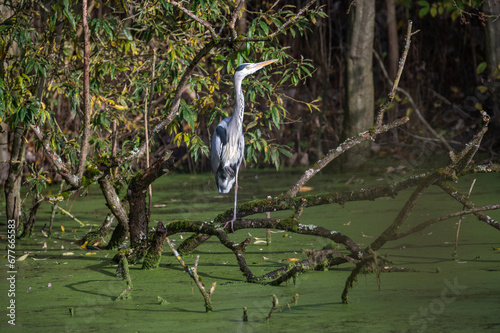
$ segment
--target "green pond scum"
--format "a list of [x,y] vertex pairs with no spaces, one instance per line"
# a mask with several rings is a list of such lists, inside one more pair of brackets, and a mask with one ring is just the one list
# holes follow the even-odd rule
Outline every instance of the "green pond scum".
[[[203,298],[195,284],[165,244],[159,267],[151,270],[141,270],[142,264],[129,265],[130,282],[117,274],[116,251],[83,248],[75,242],[89,231],[102,223],[108,211],[97,187],[90,187],[88,195],[60,204],[88,226],[83,227],[65,215],[56,215],[51,238],[45,237],[40,229],[49,223],[51,205],[42,204],[31,239],[15,240],[15,265],[10,268],[8,260],[9,230],[5,220],[0,223],[1,245],[5,256],[0,274],[1,313],[0,332],[7,332],[255,332],[459,332],[500,331],[500,232],[469,214],[462,219],[457,251],[453,259],[458,219],[443,221],[405,238],[385,244],[377,253],[390,262],[380,275],[380,291],[375,274],[361,274],[349,295],[349,304],[342,304],[341,297],[344,285],[354,266],[348,263],[321,271],[307,272],[279,286],[246,283],[233,254],[213,237],[182,259],[191,267],[199,254],[197,270],[207,289],[216,281],[216,287],[211,298],[213,311],[206,314]],[[153,184],[153,201],[152,222],[191,219],[209,222],[218,214],[232,207],[233,194],[219,195],[210,174],[165,176]],[[325,205],[305,209],[300,220],[302,224],[321,226],[347,235],[364,248],[391,224],[412,190],[399,193],[395,198],[381,198],[374,201],[349,202],[344,205]],[[265,241],[271,236],[265,229],[244,229],[228,236],[238,244],[250,236],[252,240],[245,253],[246,260],[255,275],[261,275],[307,256],[305,249],[321,249],[330,242],[320,238],[273,230],[270,245]],[[297,171],[242,170],[240,174],[239,203],[278,195],[287,190],[301,172]],[[461,210],[462,206],[434,185],[424,194],[402,228],[448,213]],[[477,206],[500,203],[500,174],[477,174],[460,178],[456,188],[467,194],[472,180],[477,179],[470,198]],[[307,184],[309,193],[340,191],[384,183],[384,179],[356,174],[353,182],[351,175],[342,176],[320,173]],[[173,243],[179,245],[189,234],[168,235]],[[291,212],[270,213],[271,218],[287,218]],[[500,211],[484,212],[496,221],[500,220]],[[127,299],[116,300],[131,284]],[[280,309],[296,297],[297,302]],[[343,249],[331,244],[333,248],[342,253]]]

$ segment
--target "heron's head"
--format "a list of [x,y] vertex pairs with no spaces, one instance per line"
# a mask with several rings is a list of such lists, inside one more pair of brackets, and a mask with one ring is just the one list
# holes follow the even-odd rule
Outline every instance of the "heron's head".
[[279,59],[272,59],[274,60],[270,60],[257,63],[246,63],[242,64],[237,67],[234,76],[235,74],[235,79],[238,78],[242,79],[248,75],[252,74],[266,66],[273,63],[277,61]]

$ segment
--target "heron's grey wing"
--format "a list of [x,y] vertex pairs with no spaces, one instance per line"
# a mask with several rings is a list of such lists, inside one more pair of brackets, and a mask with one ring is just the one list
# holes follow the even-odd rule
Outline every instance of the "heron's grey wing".
[[223,146],[227,143],[227,132],[226,130],[228,122],[228,117],[218,124],[214,133],[212,137],[211,152],[210,151],[211,159],[211,163],[212,171],[215,173],[219,167],[222,151]]

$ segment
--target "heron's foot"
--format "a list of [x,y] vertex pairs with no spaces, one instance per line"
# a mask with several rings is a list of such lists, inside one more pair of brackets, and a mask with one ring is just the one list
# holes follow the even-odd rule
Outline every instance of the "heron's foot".
[[234,236],[234,228],[233,224],[236,219],[233,219],[229,221],[225,223],[225,224],[222,229],[225,229],[230,222],[231,225],[231,230]]

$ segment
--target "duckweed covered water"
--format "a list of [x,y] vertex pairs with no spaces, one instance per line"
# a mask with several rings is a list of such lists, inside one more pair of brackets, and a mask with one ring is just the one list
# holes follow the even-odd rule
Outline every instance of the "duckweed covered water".
[[[350,305],[342,304],[340,299],[345,282],[353,266],[345,264],[323,272],[310,272],[299,276],[296,281],[277,287],[245,283],[233,255],[214,238],[183,259],[192,266],[196,255],[200,255],[198,270],[206,285],[218,282],[212,298],[214,311],[206,314],[202,296],[166,246],[159,269],[144,272],[139,265],[130,268],[133,285],[132,298],[121,301],[113,301],[127,287],[124,281],[116,277],[116,265],[111,259],[116,252],[83,250],[73,242],[89,231],[62,214],[57,216],[52,238],[45,238],[39,230],[49,221],[49,206],[45,205],[39,213],[33,239],[16,241],[16,258],[29,251],[26,260],[16,262],[15,297],[8,296],[7,265],[0,270],[2,310],[1,332],[184,332],[188,331],[263,332],[445,332],[500,331],[500,250],[500,232],[471,216],[465,217],[462,222],[457,262],[452,259],[458,219],[442,222],[414,235],[388,244],[378,252],[393,262],[392,267],[402,267],[417,271],[382,273],[380,293],[374,274],[361,275],[357,285],[349,294]],[[154,207],[152,220],[196,219],[209,221],[219,212],[231,207],[233,195],[220,195],[215,189],[211,174],[165,176],[154,184]],[[305,224],[311,223],[344,233],[360,244],[367,245],[391,223],[411,192],[406,190],[395,198],[383,198],[372,201],[315,207],[306,210],[301,220]],[[250,245],[246,253],[247,261],[257,276],[286,264],[283,259],[305,257],[301,249],[320,249],[329,243],[322,239],[289,233],[273,233],[271,247],[261,243]],[[276,172],[248,170],[240,174],[240,202],[276,195],[287,189],[301,172]],[[431,188],[422,198],[405,226],[463,208],[437,188]],[[86,197],[80,197],[64,206],[81,220],[99,226],[108,212],[98,188],[92,188]],[[307,184],[312,192],[339,191],[382,183],[375,178],[367,179],[359,174],[355,185],[344,185],[349,176],[319,175]],[[500,203],[500,174],[478,175],[471,199],[478,205]],[[282,305],[299,293],[298,303],[289,309],[274,312],[269,322],[264,321],[271,308],[274,293]],[[231,238],[238,242],[249,236],[265,238],[265,230],[240,230]],[[15,299],[15,326],[9,325],[6,307]],[[466,193],[473,177],[460,178],[459,189]],[[190,234],[177,234],[170,237],[178,244]],[[487,212],[493,219],[500,220],[500,211]],[[248,322],[242,321],[243,307],[248,307]],[[289,212],[272,213],[271,217],[285,217]],[[0,226],[0,235],[6,236],[6,224]],[[4,237],[1,241],[3,248],[6,242]]]

